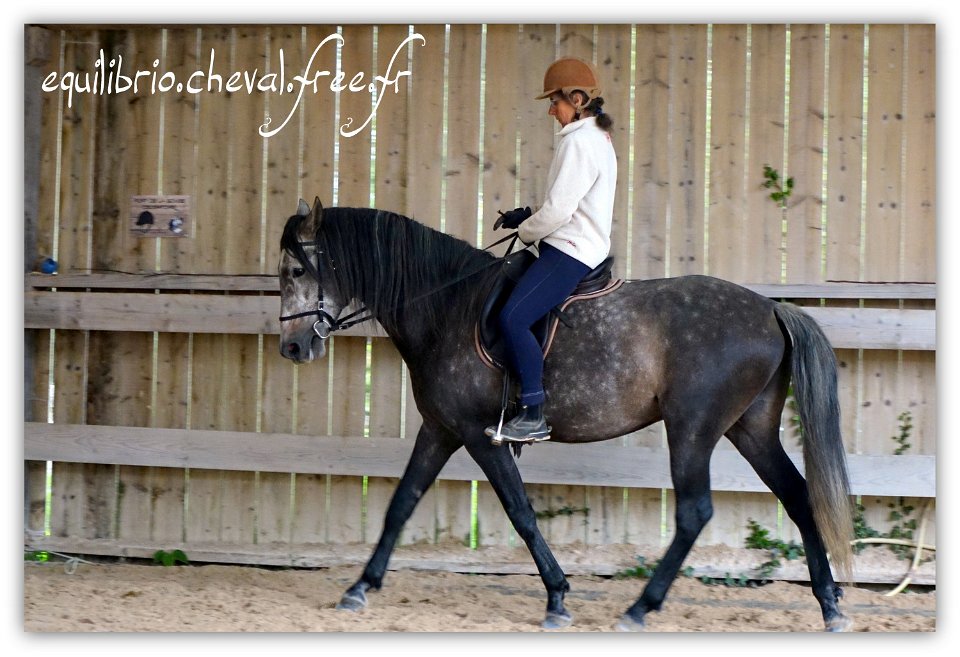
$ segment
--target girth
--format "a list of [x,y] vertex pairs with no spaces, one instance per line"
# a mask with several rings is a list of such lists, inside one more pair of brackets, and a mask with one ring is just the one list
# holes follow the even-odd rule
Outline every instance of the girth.
[[[506,256],[500,272],[495,280],[485,301],[475,330],[475,346],[482,361],[493,369],[502,370],[506,361],[506,348],[503,342],[499,322],[500,314],[516,284],[536,258],[529,250],[523,250]],[[613,280],[611,272],[614,259],[611,255],[585,276],[567,299],[535,324],[532,330],[546,357],[549,352],[560,321],[571,326],[563,311],[573,302],[598,298],[618,289],[623,283],[622,279]]]

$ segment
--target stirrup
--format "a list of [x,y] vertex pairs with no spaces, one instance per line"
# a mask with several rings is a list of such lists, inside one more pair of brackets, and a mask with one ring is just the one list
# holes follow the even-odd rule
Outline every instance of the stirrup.
[[544,423],[545,431],[539,431],[519,437],[503,434],[503,413],[501,413],[501,417],[498,425],[487,427],[484,433],[491,438],[491,444],[494,446],[499,446],[506,442],[513,444],[529,444],[546,441],[550,440],[552,427]]
[[549,441],[551,437],[549,433],[544,436],[528,436],[521,438],[517,438],[492,431],[493,427],[489,427],[485,432],[491,439],[492,446],[500,446],[505,442],[518,445],[538,443],[539,442]]

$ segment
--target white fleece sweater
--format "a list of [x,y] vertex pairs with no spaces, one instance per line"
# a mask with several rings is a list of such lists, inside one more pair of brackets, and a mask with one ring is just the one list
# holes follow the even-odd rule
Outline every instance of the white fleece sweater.
[[600,264],[609,254],[614,200],[617,176],[617,160],[609,133],[598,127],[593,116],[569,123],[559,132],[560,138],[548,175],[546,198],[541,208],[519,226],[519,238],[527,244],[542,240],[592,268]]

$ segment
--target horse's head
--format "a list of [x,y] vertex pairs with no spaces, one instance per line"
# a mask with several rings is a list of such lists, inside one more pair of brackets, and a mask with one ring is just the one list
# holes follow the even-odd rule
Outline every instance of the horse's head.
[[312,209],[301,198],[296,214],[288,219],[281,240],[281,250],[278,270],[281,295],[280,350],[282,356],[298,363],[308,362],[325,356],[325,342],[343,307],[343,302],[339,300],[328,272],[328,261],[323,255],[318,238],[322,220],[323,206],[317,198]]

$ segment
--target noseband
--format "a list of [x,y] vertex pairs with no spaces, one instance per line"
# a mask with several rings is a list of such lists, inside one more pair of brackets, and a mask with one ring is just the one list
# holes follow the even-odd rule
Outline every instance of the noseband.
[[[364,321],[371,320],[372,316],[365,307],[340,319],[335,318],[324,309],[324,302],[323,289],[319,279],[321,249],[318,241],[302,242],[299,245],[305,248],[310,247],[316,249],[316,270],[318,277],[318,299],[316,309],[279,317],[279,321],[283,322],[316,315],[318,319],[313,323],[313,332],[322,340],[326,340],[332,332],[346,329]],[[366,312],[367,316],[353,319]]]

